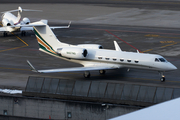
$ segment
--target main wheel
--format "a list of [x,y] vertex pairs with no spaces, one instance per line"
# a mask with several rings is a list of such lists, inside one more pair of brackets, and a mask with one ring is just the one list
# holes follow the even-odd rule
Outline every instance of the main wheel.
[[5,38],[7,36],[7,32],[5,32],[3,34]]
[[161,77],[160,81],[163,82],[165,81],[165,77]]
[[21,36],[26,36],[26,31],[22,31],[21,34]]
[[89,78],[90,76],[90,72],[86,71],[85,73],[84,71],[84,76],[85,78]]
[[100,75],[101,74],[105,74],[107,72],[104,70],[99,70]]

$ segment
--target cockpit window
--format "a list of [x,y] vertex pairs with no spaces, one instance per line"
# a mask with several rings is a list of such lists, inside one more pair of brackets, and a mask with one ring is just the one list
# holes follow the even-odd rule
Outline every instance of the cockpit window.
[[159,62],[159,59],[157,58],[155,58],[155,62]]
[[155,62],[165,62],[167,61],[163,58],[155,58]]
[[163,58],[159,58],[159,59],[161,62],[165,62],[167,61]]

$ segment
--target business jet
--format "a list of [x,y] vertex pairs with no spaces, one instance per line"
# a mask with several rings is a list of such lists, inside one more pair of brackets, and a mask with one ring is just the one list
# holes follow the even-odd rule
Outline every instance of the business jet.
[[58,40],[52,31],[49,26],[43,23],[42,26],[34,26],[34,31],[38,42],[40,47],[39,50],[56,57],[64,59],[73,62],[78,63],[83,65],[83,67],[65,68],[56,69],[42,70],[36,70],[34,66],[27,60],[28,63],[31,68],[32,71],[42,73],[64,72],[69,72],[84,71],[84,75],[85,79],[90,77],[90,73],[89,71],[95,70],[99,70],[100,74],[105,74],[105,70],[111,69],[130,68],[135,68],[151,70],[159,71],[161,75],[161,82],[165,81],[165,77],[163,73],[163,72],[168,71],[176,70],[177,68],[163,57],[159,55],[155,54],[150,54],[135,52],[123,52],[115,40],[114,42],[115,48],[115,50],[113,50],[103,49],[101,45],[97,44],[85,44],[73,45],[61,42]]
[[[20,7],[17,8],[19,9],[13,10],[2,12],[3,14],[1,18],[2,18],[2,23],[3,27],[0,27],[0,32],[4,32],[4,34],[2,35],[7,36],[7,33],[10,32],[21,32],[21,34],[23,37],[26,33],[26,31],[33,31],[33,27],[34,26],[38,26],[39,24],[38,25],[39,22],[34,22],[32,23],[37,23],[37,24],[33,24],[33,26],[32,25],[30,25],[31,23],[29,19],[29,18],[26,17],[21,20],[21,15],[22,11],[41,11],[39,10],[33,10],[27,9],[23,9]],[[60,28],[69,28],[69,26],[58,26],[54,27],[50,27],[51,29]],[[16,18],[16,16],[12,14],[12,12],[16,12],[17,10],[18,14]]]

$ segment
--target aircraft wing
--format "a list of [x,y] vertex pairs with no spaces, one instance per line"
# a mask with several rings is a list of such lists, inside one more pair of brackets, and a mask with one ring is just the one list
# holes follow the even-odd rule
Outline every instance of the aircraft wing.
[[5,28],[7,27],[0,27],[0,31],[2,32],[9,31]]
[[21,29],[19,30],[24,31],[33,31],[33,27],[21,27]]
[[[25,25],[15,25],[10,27],[26,27],[26,29],[28,29],[29,31],[30,27],[33,27],[33,26],[45,26],[45,24],[47,24],[47,21],[46,20],[41,20],[42,21],[34,22],[35,23],[25,24]],[[69,28],[71,24],[71,21],[69,22],[69,25],[66,26],[53,26],[53,27],[50,27],[51,29],[57,29],[57,28]],[[33,29],[33,28],[30,28]],[[29,28],[28,28],[29,27]]]
[[119,65],[115,66],[117,65],[109,65],[105,66],[104,63],[101,67],[101,65],[96,66],[92,65],[94,66],[82,67],[67,68],[54,69],[42,70],[36,70],[34,66],[27,60],[28,65],[30,66],[32,71],[35,72],[43,73],[47,73],[62,72],[75,72],[86,71],[101,70],[113,69],[117,69],[121,67]]

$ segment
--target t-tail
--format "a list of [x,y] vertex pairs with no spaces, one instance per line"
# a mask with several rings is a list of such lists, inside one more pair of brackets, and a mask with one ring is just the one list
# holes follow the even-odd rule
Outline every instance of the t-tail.
[[22,9],[19,5],[18,9],[18,13],[16,22],[13,24],[15,25],[19,24],[21,20],[21,17]]
[[58,48],[65,47],[69,46],[69,44],[63,43],[59,41],[51,29],[47,24],[44,24],[44,26],[35,26],[33,27],[34,29],[35,34],[40,48],[38,48],[42,51],[52,55],[58,55],[56,51],[57,51]]

